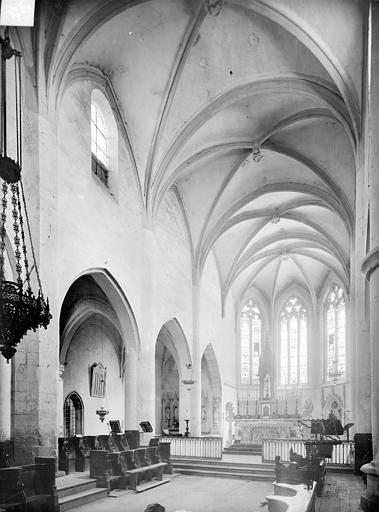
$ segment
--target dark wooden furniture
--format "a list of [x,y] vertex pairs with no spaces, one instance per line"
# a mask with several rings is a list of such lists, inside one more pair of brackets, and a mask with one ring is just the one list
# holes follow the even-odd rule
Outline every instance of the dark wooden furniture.
[[0,468],[10,467],[10,466],[14,465],[14,446],[13,441],[9,440],[5,441],[0,441]]
[[123,433],[112,433],[108,435],[88,436],[78,436],[62,438],[58,438],[59,465],[59,469],[66,472],[66,474],[74,472],[82,472],[90,470],[90,450],[101,450],[115,453],[129,449],[134,449],[139,447],[139,432],[136,430],[130,430]]
[[163,471],[167,464],[165,462],[161,462],[158,451],[158,447],[141,447],[133,450],[130,467],[128,467],[125,473],[129,478],[129,488],[137,491],[137,484],[141,481],[150,481],[154,478],[157,480],[162,480],[163,476]]
[[0,469],[0,508],[8,512],[57,512],[59,509],[57,492],[55,484],[55,458],[44,458],[40,457],[35,459],[36,463],[28,465],[12,467]]
[[[143,481],[162,480],[164,471],[168,463],[161,460],[159,446],[150,446],[148,447],[140,447],[133,450],[125,450],[118,452],[113,452],[102,450],[91,450],[90,455],[90,477],[96,479],[98,487],[106,487],[109,493],[115,488],[124,488],[127,486],[132,489],[136,490],[139,483]],[[167,448],[164,448],[165,452],[167,457]]]
[[90,478],[95,478],[97,481],[97,486],[107,488],[108,494],[116,487],[124,489],[126,486],[126,479],[120,460],[120,453],[112,452],[108,452],[104,450],[90,450]]
[[362,474],[364,479],[366,476],[365,474],[361,473],[360,468],[365,464],[371,462],[373,458],[372,437],[372,433],[357,433],[354,435],[355,451],[354,474]]

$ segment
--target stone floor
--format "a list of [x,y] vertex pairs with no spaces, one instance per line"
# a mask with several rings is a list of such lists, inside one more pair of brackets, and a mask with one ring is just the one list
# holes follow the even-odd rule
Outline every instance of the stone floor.
[[[175,475],[169,483],[151,490],[138,494],[128,490],[124,495],[114,498],[108,497],[86,505],[76,507],[73,512],[143,512],[147,505],[158,502],[166,508],[166,512],[172,512],[182,510],[194,512],[267,512],[267,505],[264,504],[266,495],[273,493],[272,482],[260,482],[212,477],[205,477],[182,475]],[[362,479],[351,474],[338,474],[328,473],[321,497],[316,499],[315,512],[360,512],[359,502],[363,487]]]
[[362,478],[349,473],[337,474],[329,472],[322,490],[321,495],[316,501],[315,506],[315,512],[363,512],[359,505],[361,495],[364,489],[364,486]]
[[166,512],[172,512],[182,510],[193,512],[254,512],[267,511],[267,506],[261,505],[267,494],[271,494],[273,490],[272,483],[260,482],[214,477],[204,477],[185,475],[175,475],[169,483],[141,493],[128,492],[122,496],[115,498],[108,497],[89,504],[77,507],[72,511],[77,512],[143,512],[147,505],[158,502],[166,508]]

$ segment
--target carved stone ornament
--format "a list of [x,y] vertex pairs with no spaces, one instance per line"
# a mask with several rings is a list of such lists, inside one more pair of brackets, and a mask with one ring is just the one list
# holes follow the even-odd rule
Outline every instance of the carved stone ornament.
[[224,0],[205,0],[204,6],[208,14],[215,17],[219,15],[222,9],[224,2]]

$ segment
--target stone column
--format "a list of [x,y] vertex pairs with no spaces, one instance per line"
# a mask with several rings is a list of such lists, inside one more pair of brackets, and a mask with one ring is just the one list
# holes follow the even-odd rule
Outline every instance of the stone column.
[[64,404],[64,376],[65,364],[59,364],[59,376],[57,386],[58,386],[57,393],[57,437],[64,437],[64,418],[63,414]]
[[125,399],[124,410],[124,428],[132,430],[138,429],[137,420],[137,352],[133,349],[128,349],[125,366],[124,385],[124,395]]
[[368,41],[367,86],[367,131],[365,135],[367,142],[367,157],[369,210],[370,220],[370,241],[369,251],[362,264],[362,271],[369,283],[370,297],[370,332],[371,364],[371,409],[373,452],[374,457],[372,462],[363,466],[361,470],[367,474],[367,488],[361,499],[361,507],[365,510],[379,510],[379,370],[379,237],[379,118],[378,113],[379,99],[379,4],[376,0],[370,2],[368,31],[370,35]]
[[192,354],[192,367],[193,371],[192,375],[195,382],[191,390],[191,407],[190,432],[192,436],[201,436],[201,365],[200,334],[200,286],[198,282],[194,282],[193,287],[193,331]]
[[0,419],[0,439],[3,437],[8,440],[11,436],[11,370],[12,366],[10,362],[8,365],[5,359],[0,353],[0,412],[1,410]]

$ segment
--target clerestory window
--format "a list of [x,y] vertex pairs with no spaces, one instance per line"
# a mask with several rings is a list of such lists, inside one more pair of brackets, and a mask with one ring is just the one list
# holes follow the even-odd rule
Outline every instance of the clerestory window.
[[93,102],[91,104],[91,140],[92,162],[92,172],[108,187],[108,178],[109,170],[108,172],[109,158],[109,143],[107,127],[105,122],[103,113],[97,103]]

